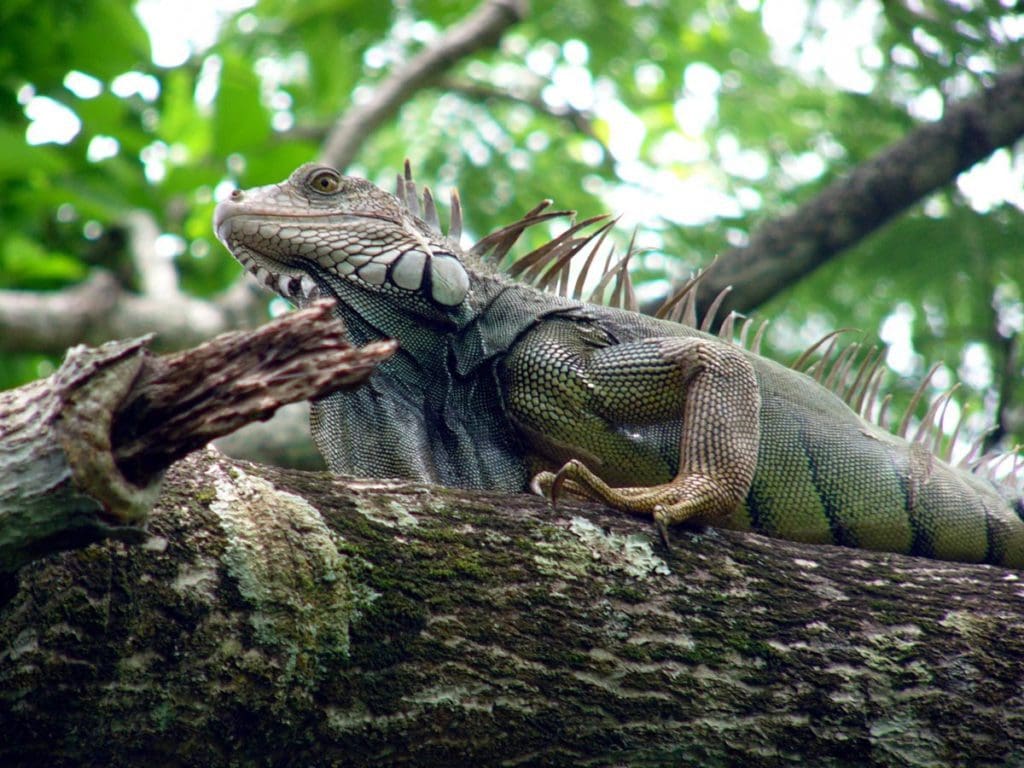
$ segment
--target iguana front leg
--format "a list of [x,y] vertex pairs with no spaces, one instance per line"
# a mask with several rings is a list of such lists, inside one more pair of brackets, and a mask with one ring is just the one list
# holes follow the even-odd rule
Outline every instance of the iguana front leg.
[[[567,322],[551,322],[531,332],[513,350],[505,365],[507,408],[512,419],[540,458],[555,467],[564,462],[556,473],[543,471],[534,478],[533,487],[555,499],[562,488],[627,512],[653,517],[664,535],[667,525],[686,521],[709,522],[728,516],[746,497],[754,474],[758,454],[760,397],[754,370],[739,349],[705,336],[661,337],[625,343],[602,344],[598,329],[580,329]],[[681,419],[677,464],[658,450],[659,441],[650,428],[668,424]]]

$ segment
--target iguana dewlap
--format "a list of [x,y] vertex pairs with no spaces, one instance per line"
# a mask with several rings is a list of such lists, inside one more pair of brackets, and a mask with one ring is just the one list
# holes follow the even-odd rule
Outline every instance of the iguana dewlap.
[[1024,503],[1020,495],[938,459],[925,447],[894,436],[860,417],[840,398],[808,376],[690,326],[558,296],[510,278],[478,257],[484,246],[508,248],[503,230],[467,252],[439,231],[430,204],[426,221],[405,202],[364,181],[323,166],[305,165],[280,184],[236,192],[216,208],[215,231],[235,257],[266,286],[300,305],[317,295],[334,297],[355,344],[386,337],[398,339],[401,349],[359,391],[340,392],[313,404],[312,431],[332,471],[371,477],[403,477],[455,486],[516,492],[533,487],[555,494],[564,489],[628,512],[652,516],[661,526],[690,521],[751,530],[792,540],[837,544],[947,559],[1024,567]]

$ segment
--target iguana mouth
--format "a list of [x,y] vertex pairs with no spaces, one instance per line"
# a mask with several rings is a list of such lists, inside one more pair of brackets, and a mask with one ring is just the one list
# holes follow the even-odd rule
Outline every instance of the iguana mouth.
[[262,249],[254,247],[251,241],[251,233],[246,232],[246,220],[252,220],[252,210],[239,210],[232,202],[228,201],[217,206],[214,221],[214,229],[217,236],[234,255],[248,273],[254,276],[259,285],[281,296],[299,308],[303,308],[324,293],[306,266],[304,261],[302,266],[287,260],[287,254],[272,254]]
[[322,292],[315,279],[306,270],[285,264],[272,257],[254,250],[249,245],[235,244],[234,254],[245,270],[254,277],[260,285],[280,295],[300,308],[304,307],[321,296]]

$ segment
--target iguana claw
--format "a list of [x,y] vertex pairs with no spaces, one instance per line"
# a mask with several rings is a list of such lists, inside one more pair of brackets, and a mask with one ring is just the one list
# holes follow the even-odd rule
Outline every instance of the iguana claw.
[[580,470],[585,470],[585,468],[579,461],[574,459],[565,464],[553,475],[549,492],[552,508],[556,508],[558,498],[561,494],[564,486],[567,481],[570,474],[575,474]]
[[668,526],[666,520],[665,511],[660,505],[655,508],[653,515],[654,524],[664,545],[668,551],[672,549],[669,538]]
[[643,515],[650,514],[660,537],[666,548],[671,549],[668,528],[671,518],[669,512],[663,504],[656,504],[650,507],[640,504],[630,502],[629,490],[641,491],[647,489],[618,489],[610,487],[579,460],[573,459],[565,463],[556,473],[547,471],[539,472],[531,481],[531,491],[549,499],[553,509],[557,507],[557,501],[565,490],[575,496],[605,504],[618,510]]
[[553,509],[557,507],[557,503],[563,492],[567,491],[582,498],[592,498],[584,489],[579,487],[573,480],[567,477],[569,464],[578,463],[574,459],[565,465],[556,473],[545,471],[539,472],[532,479],[530,483],[531,491],[538,495],[546,498],[551,504]]
[[549,498],[549,494],[545,487],[550,484],[553,475],[549,472],[544,471],[536,474],[531,478],[529,485],[530,491],[536,495]]

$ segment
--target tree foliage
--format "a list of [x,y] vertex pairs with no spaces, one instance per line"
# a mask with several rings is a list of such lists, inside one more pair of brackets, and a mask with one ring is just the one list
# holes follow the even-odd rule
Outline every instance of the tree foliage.
[[[945,104],[973,94],[1018,62],[1024,25],[1016,5],[993,0],[860,3],[844,0],[809,2],[603,2],[567,0],[535,6],[493,46],[458,60],[404,100],[392,117],[368,131],[349,169],[385,186],[407,156],[440,193],[457,184],[472,233],[484,234],[547,197],[587,215],[607,210],[621,214],[620,245],[639,227],[636,278],[646,296],[748,238],[759,225],[791,210],[922,122],[940,117]],[[153,63],[149,40],[169,30],[143,26],[132,2],[91,0],[79,3],[14,0],[0,8],[0,290],[52,291],[80,283],[97,267],[110,271],[127,290],[144,289],[128,213],[146,211],[162,234],[156,254],[171,259],[182,289],[192,297],[215,297],[238,279],[240,270],[213,238],[209,219],[218,189],[279,181],[301,162],[316,158],[339,118],[369,101],[392,72],[478,8],[479,2],[424,0],[387,3],[258,1],[223,17],[211,44],[170,67]],[[784,290],[758,314],[773,318],[768,344],[784,358],[829,328],[852,326],[895,342],[896,389],[919,378],[931,360],[949,361],[935,386],[965,380],[961,398],[1024,438],[1013,410],[1024,398],[1017,342],[1023,324],[1024,224],[1020,150],[1003,149],[951,187],[936,193],[834,261]],[[38,377],[53,360],[12,343],[0,359],[0,387]],[[36,142],[59,108],[77,129],[55,141]]]

